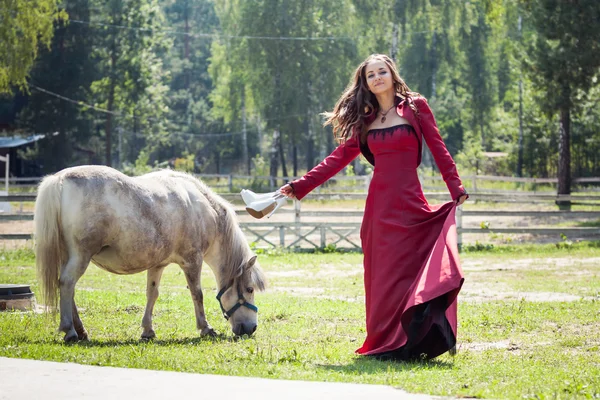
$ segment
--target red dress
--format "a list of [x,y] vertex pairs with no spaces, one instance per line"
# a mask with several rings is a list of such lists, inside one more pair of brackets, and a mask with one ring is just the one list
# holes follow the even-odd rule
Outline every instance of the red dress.
[[[361,238],[364,257],[364,279],[366,302],[366,320],[367,336],[364,343],[357,353],[395,359],[433,358],[451,349],[456,343],[457,321],[457,307],[456,298],[464,280],[458,256],[455,222],[455,201],[439,205],[429,205],[423,194],[417,173],[420,150],[418,131],[409,124],[369,131],[367,138],[368,147],[375,159],[375,167],[368,193],[361,231]],[[300,199],[317,186],[339,171],[360,153],[358,139],[353,137],[340,146],[318,166],[292,184],[296,197]],[[444,145],[432,119],[434,130],[424,122],[430,110],[426,103],[421,103],[418,128],[429,145],[438,166],[450,166],[453,171],[441,171],[455,199],[465,192],[458,177],[454,164]]]

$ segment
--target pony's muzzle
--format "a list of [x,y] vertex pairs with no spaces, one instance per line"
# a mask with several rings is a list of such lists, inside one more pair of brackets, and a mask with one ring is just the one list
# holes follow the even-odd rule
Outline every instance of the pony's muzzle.
[[241,324],[236,324],[233,328],[233,333],[238,336],[241,336],[245,334],[249,336],[253,334],[256,330],[257,328],[257,324],[255,323],[239,323]]

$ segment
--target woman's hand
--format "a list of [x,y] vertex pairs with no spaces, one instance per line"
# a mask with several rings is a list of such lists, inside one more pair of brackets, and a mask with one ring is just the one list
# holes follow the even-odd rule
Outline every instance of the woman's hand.
[[294,199],[296,198],[292,187],[290,184],[286,184],[279,189],[279,192],[286,196],[287,198]]
[[459,206],[463,204],[466,200],[468,197],[468,195],[466,194],[464,194],[460,196],[457,201],[457,206]]

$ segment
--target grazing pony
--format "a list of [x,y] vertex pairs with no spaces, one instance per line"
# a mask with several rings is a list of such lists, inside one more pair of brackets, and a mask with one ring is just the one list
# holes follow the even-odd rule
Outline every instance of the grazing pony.
[[156,336],[152,326],[152,314],[163,269],[170,263],[177,263],[184,272],[194,305],[197,327],[202,335],[215,335],[205,316],[201,283],[201,268],[204,261],[210,266],[216,278],[219,291],[218,298],[221,308],[235,335],[252,334],[257,328],[257,309],[254,305],[254,291],[266,288],[264,276],[236,219],[235,212],[228,203],[193,176],[167,169],[132,178],[106,166],[81,166],[66,169],[43,179],[39,187],[35,208],[36,264],[46,305],[55,309],[60,296],[60,331],[65,332],[64,340],[68,342],[87,339],[87,333],[78,314],[74,298],[75,285],[86,270],[90,262],[107,271],[117,274],[130,274],[147,271],[146,297],[147,302],[142,322],[142,339],[150,339]]

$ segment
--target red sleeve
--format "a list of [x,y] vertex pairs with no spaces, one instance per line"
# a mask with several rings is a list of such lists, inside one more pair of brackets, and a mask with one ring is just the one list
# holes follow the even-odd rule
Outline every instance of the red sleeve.
[[426,143],[430,150],[439,169],[451,195],[452,199],[456,201],[462,194],[467,194],[459,177],[455,163],[447,149],[440,134],[433,114],[426,100],[420,96],[414,99],[419,112],[418,118],[422,133]]
[[353,135],[350,139],[341,144],[328,156],[318,165],[308,172],[301,178],[290,183],[294,191],[296,198],[300,200],[306,196],[310,192],[318,186],[322,184],[342,170],[346,166],[360,154],[360,150],[357,135]]

